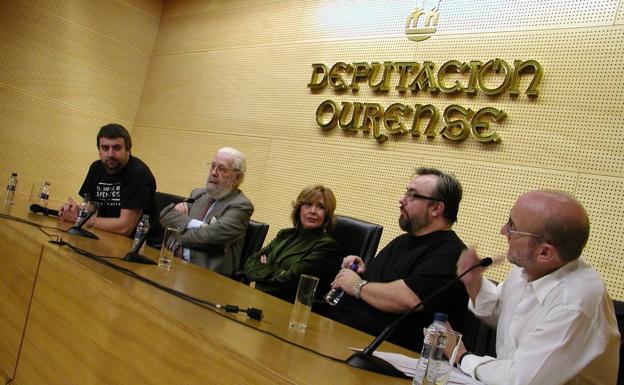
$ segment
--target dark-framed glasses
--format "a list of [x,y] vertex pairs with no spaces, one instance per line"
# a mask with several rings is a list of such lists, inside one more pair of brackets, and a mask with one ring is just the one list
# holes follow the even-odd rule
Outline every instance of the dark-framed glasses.
[[427,196],[420,194],[412,190],[408,189],[404,194],[404,198],[408,201],[413,201],[417,199],[421,199],[433,201],[440,201],[439,199],[435,197]]

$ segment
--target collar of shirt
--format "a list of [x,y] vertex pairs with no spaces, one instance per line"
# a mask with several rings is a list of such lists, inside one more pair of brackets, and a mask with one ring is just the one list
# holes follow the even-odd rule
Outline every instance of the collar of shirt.
[[[551,273],[534,281],[526,283],[532,288],[532,290],[535,296],[541,305],[549,293],[562,282],[571,271],[578,269],[579,265],[579,259],[570,262]],[[526,276],[524,273],[523,276],[526,281]]]

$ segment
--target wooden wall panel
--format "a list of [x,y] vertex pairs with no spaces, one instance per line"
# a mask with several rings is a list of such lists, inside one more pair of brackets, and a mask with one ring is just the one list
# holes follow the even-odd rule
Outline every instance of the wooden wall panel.
[[97,156],[95,137],[100,126],[112,122],[120,123],[132,130],[152,49],[156,38],[163,0],[108,0],[96,1],[8,0],[0,2],[0,107],[0,179],[4,185],[10,173],[16,171],[20,177],[18,192],[28,193],[32,182],[50,181],[52,199],[65,200],[69,194],[75,197],[89,165]]
[[261,138],[247,137],[230,134],[208,134],[204,132],[174,130],[137,126],[135,136],[137,152],[141,154],[141,158],[149,165],[157,180],[158,190],[172,193],[187,197],[194,188],[205,186],[210,164],[218,149],[226,145],[238,149],[245,154],[247,161],[247,171],[241,189],[253,202],[257,202],[257,196],[261,188],[266,171],[265,163],[270,144],[269,140]]
[[63,20],[79,26],[83,29],[91,30],[108,38],[122,43],[145,54],[149,54],[153,48],[155,35],[158,29],[158,22],[162,11],[163,3],[157,0],[131,0],[127,1],[105,0],[89,3],[86,9],[82,0],[65,0],[61,2],[53,0],[22,0],[36,8],[47,12]]
[[160,28],[158,40],[156,44],[155,53],[164,54],[222,49],[228,49],[233,46],[254,46],[272,44],[281,44],[295,41],[297,29],[292,26],[297,24],[300,17],[303,3],[297,0],[271,2],[267,1],[253,2],[219,2],[210,6],[192,7],[196,11],[189,13],[184,12],[181,16],[165,12]]

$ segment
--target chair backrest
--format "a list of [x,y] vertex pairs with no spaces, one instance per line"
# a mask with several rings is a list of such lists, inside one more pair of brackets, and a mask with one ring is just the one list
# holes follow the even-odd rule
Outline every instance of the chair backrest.
[[[624,302],[620,301],[613,301],[619,330],[621,336],[624,335]],[[617,385],[624,385],[624,338],[621,338],[620,343],[620,355],[619,372]]]
[[[186,198],[176,195],[157,191],[155,194],[156,205],[157,209],[157,214],[160,215],[160,212],[171,203],[178,203],[184,200]],[[146,244],[152,247],[157,248],[161,248],[162,239],[164,234],[164,230],[160,224],[159,220],[153,221],[153,226],[150,230],[150,234],[146,240]]]
[[245,240],[241,254],[239,269],[242,271],[245,263],[249,256],[254,253],[261,249],[269,229],[269,225],[265,223],[250,220],[246,231]]
[[185,198],[180,196],[168,193],[160,192],[157,191],[155,194],[156,202],[157,209],[159,214],[166,206],[172,203],[176,204],[184,200]]
[[346,216],[336,215],[336,225],[332,234],[333,237],[341,247],[344,256],[349,255],[358,255],[367,264],[375,256],[381,237],[383,231],[383,227],[379,225]]

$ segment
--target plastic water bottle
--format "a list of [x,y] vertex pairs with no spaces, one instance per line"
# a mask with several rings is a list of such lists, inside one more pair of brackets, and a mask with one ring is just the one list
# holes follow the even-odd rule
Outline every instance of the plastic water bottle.
[[140,241],[144,234],[148,234],[150,226],[149,219],[149,215],[147,214],[143,214],[142,217],[138,223],[136,228],[135,235],[132,247],[132,249],[134,249]]
[[78,209],[78,213],[76,221],[76,225],[79,225],[88,215],[91,208],[90,194],[86,193],[85,192],[84,197],[84,198]]
[[[339,302],[344,294],[344,290],[341,288],[337,288],[339,289],[332,288],[325,296],[325,300],[328,304],[332,306],[336,306]],[[357,271],[358,265],[354,263],[353,263],[348,267],[353,271]]]
[[426,330],[421,356],[418,363],[413,380],[413,385],[435,385],[441,362],[443,358],[444,349],[446,346],[446,323],[448,318],[446,314],[442,313],[435,313],[433,322]]
[[8,181],[6,190],[5,203],[9,204],[13,204],[14,202],[14,197],[17,185],[18,180],[17,179],[17,173],[13,172],[10,177]]
[[41,191],[39,195],[39,205],[47,209],[48,205],[50,189],[50,183],[46,181],[43,185]]

